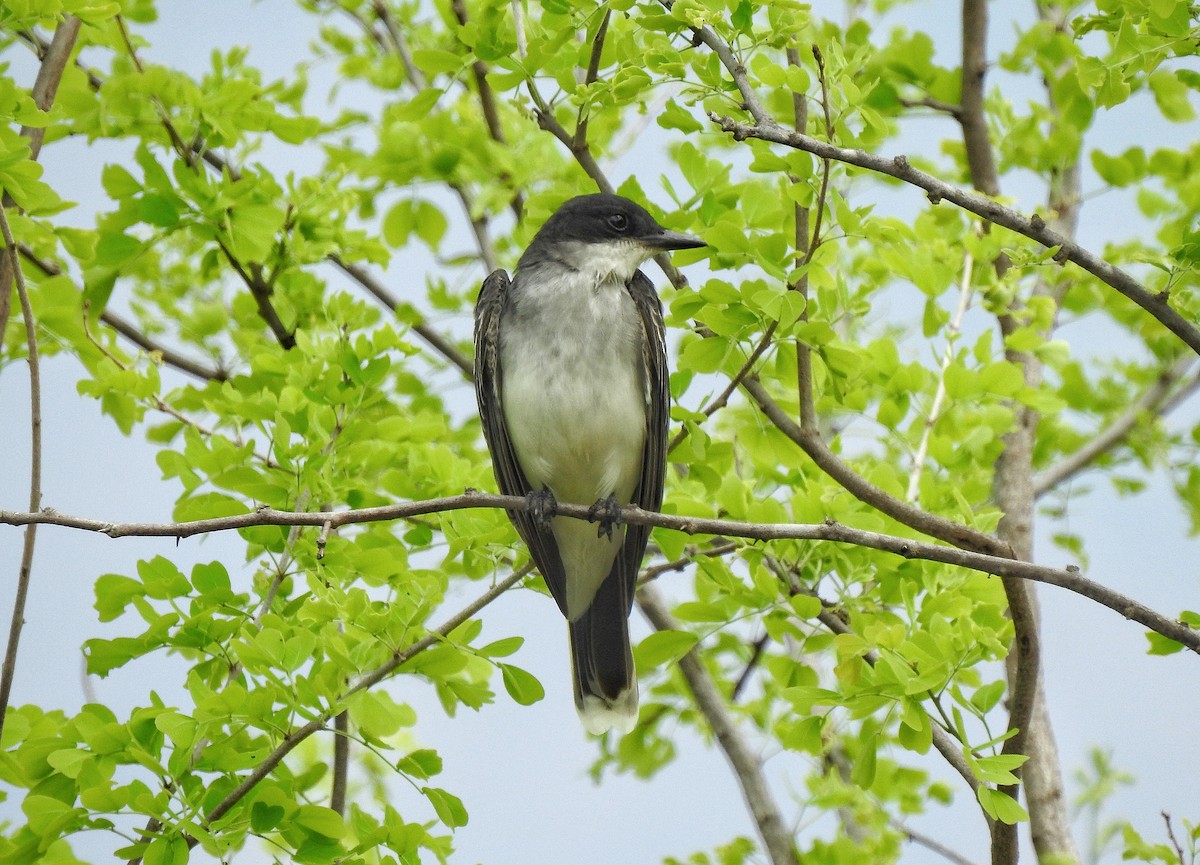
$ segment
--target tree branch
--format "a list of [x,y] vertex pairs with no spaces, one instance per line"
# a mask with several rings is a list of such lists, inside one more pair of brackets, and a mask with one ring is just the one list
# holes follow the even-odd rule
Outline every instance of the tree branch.
[[740,123],[728,117],[710,113],[711,120],[737,140],[753,138],[780,144],[889,176],[925,190],[933,204],[945,200],[994,224],[1009,229],[1050,249],[1057,249],[1054,260],[1073,262],[1141,307],[1178,337],[1194,351],[1200,354],[1200,328],[1169,305],[1167,292],[1153,293],[1129,274],[1050,228],[1039,214],[1026,216],[991,199],[949,184],[912,166],[904,155],[887,158],[856,149],[842,148],[780,126],[773,121],[752,125]]
[[756,376],[747,376],[742,386],[777,428],[801,448],[827,474],[854,496],[911,528],[966,550],[975,550],[989,555],[1011,557],[1012,553],[1006,544],[987,534],[925,511],[891,495],[870,483],[841,460],[822,439],[813,421],[807,428],[797,423],[773,400]]
[[988,196],[999,196],[1000,187],[994,155],[989,139],[984,106],[984,84],[987,67],[986,44],[988,29],[987,0],[963,0],[961,28],[962,40],[961,95],[961,107],[956,116],[961,124],[970,177],[976,189]]
[[[2,341],[11,308],[12,286],[16,289],[24,326],[29,369],[31,446],[30,460],[29,511],[40,510],[42,493],[42,428],[40,363],[35,320],[19,257],[19,251],[5,212],[13,203],[7,192],[0,204],[0,227],[5,247],[0,257],[0,341]],[[22,551],[9,631],[3,663],[0,667],[0,736],[3,730],[11,695],[35,549],[36,526],[31,524],[24,530]],[[78,18],[68,15],[57,29],[44,55],[30,95],[40,109],[47,112],[53,103],[66,62],[74,47],[81,24]],[[23,126],[21,134],[30,139],[30,159],[36,161],[44,136],[44,129]]]
[[[31,435],[29,505],[30,513],[40,509],[42,492],[42,432],[40,367],[36,333],[36,324],[18,255],[17,247],[8,222],[4,207],[0,205],[0,229],[5,245],[3,257],[9,261],[23,318],[28,356],[30,399],[30,429]],[[24,532],[23,544],[9,633],[3,663],[0,669],[0,734],[2,734],[10,699],[30,582],[37,528],[35,524],[28,524]],[[9,290],[6,284],[3,289],[7,295]]]
[[[939,562],[990,574],[1055,585],[1084,596],[1200,653],[1200,632],[1169,619],[1130,598],[1086,578],[1074,567],[1059,569],[1005,557],[852,528],[831,520],[816,524],[775,524],[701,518],[647,511],[631,505],[620,509],[622,522],[661,527],[691,535],[700,534],[768,541],[789,539],[829,541],[863,546],[911,559]],[[333,528],[362,523],[403,519],[445,511],[478,508],[518,510],[526,506],[525,498],[470,491],[461,495],[368,508],[328,512],[279,511],[267,506],[245,514],[171,523],[124,523],[66,515],[49,508],[27,513],[0,511],[0,524],[19,526],[31,524],[52,525],[102,533],[114,538],[135,536],[180,538],[265,525],[321,527],[327,523]],[[589,506],[559,502],[557,515],[588,521]]]
[[[500,144],[508,144],[501,122],[495,96],[487,77],[489,69],[486,63],[476,57],[471,65],[472,73],[485,122],[492,140]],[[451,0],[451,10],[461,26],[465,27],[468,23],[468,17],[464,0]],[[519,190],[514,192],[510,205],[514,215],[518,222],[523,218],[524,198]],[[499,179],[511,185],[512,179],[508,173],[501,173]]]
[[[678,667],[685,679],[699,710],[704,716],[733,770],[772,865],[799,865],[800,861],[793,837],[784,824],[763,773],[761,762],[739,730],[724,698],[693,648],[678,661]],[[680,630],[680,625],[669,613],[658,589],[652,584],[645,584],[638,591],[636,597],[638,606],[657,630]]]

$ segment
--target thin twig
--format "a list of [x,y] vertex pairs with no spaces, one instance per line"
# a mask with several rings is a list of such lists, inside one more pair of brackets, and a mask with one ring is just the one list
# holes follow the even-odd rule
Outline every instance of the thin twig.
[[[774,333],[778,325],[778,321],[772,321],[766,329],[756,345],[737,372],[718,396],[704,407],[703,414],[705,419],[709,418],[728,404],[730,398],[747,375],[751,373],[757,361],[770,345]],[[692,427],[684,424],[668,446],[667,451],[668,455],[689,436]]]
[[947,395],[946,375],[954,355],[954,347],[973,293],[973,254],[968,250],[964,252],[962,274],[960,279],[958,303],[954,314],[946,329],[946,345],[940,365],[937,387],[914,458],[905,499],[916,504],[918,499],[921,479],[927,457],[933,429],[940,416]]
[[897,821],[891,820],[893,827],[904,835],[906,839],[921,846],[942,857],[955,865],[976,865],[973,861],[946,846],[930,836],[921,833]]
[[1013,556],[1007,544],[983,532],[923,510],[889,494],[868,481],[849,466],[824,441],[813,417],[807,426],[799,425],[770,395],[757,377],[752,375],[745,379],[742,386],[773,424],[804,451],[816,465],[855,497],[911,528],[966,550],[975,550],[998,556]]
[[[220,366],[210,367],[185,356],[173,349],[158,342],[129,322],[107,308],[100,314],[100,320],[145,351],[156,360],[204,381],[224,381],[228,379],[228,372]],[[62,268],[55,263],[40,257],[24,243],[18,243],[21,256],[36,267],[46,276],[63,276]]]
[[[395,312],[402,306],[401,301],[375,276],[357,264],[346,261],[336,254],[331,254],[328,260],[355,280],[387,308]],[[449,340],[422,320],[409,325],[418,335],[462,372],[467,380],[471,380],[473,376],[473,362],[453,345]]]
[[[597,81],[606,36],[611,15],[611,9],[606,7],[592,42],[592,48],[587,69],[584,78],[584,87],[593,84]],[[587,135],[589,114],[586,99],[581,103],[578,113],[575,131],[573,137],[573,145],[583,145],[587,140]]]
[[[492,139],[503,146],[508,143],[501,122],[495,94],[488,80],[489,69],[486,63],[476,57],[471,64],[472,73],[486,126]],[[451,10],[461,26],[466,27],[469,21],[464,0],[451,0]],[[518,222],[523,218],[524,197],[518,189],[513,195],[510,206]],[[498,180],[510,185],[513,177],[505,172],[498,175]]]
[[344,710],[334,718],[334,741],[333,768],[330,801],[330,809],[345,817],[345,810],[348,781],[350,739],[349,734],[349,713]]
[[[31,435],[29,505],[30,513],[40,509],[42,492],[42,427],[40,366],[35,321],[16,246],[4,208],[0,205],[0,229],[5,245],[3,253],[10,263],[24,324],[28,356],[30,399],[30,431]],[[0,734],[2,734],[10,699],[31,576],[36,536],[36,525],[30,524],[25,529],[9,633],[0,678]]]

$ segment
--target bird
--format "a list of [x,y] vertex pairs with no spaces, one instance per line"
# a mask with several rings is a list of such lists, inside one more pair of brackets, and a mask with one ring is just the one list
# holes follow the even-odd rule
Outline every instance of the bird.
[[[491,273],[480,286],[474,321],[476,398],[496,480],[503,494],[526,497],[525,506],[507,512],[568,624],[576,708],[586,731],[599,735],[614,729],[623,736],[637,725],[638,693],[628,628],[636,581],[648,541],[649,526],[621,523],[621,506],[631,504],[652,512],[660,509],[663,496],[669,404],[669,375],[661,300],[640,265],[659,252],[705,247],[701,239],[664,228],[641,206],[624,197],[603,193],[572,197],[547,219],[521,256],[511,279],[502,268]],[[555,515],[559,501],[590,505],[588,522]]]

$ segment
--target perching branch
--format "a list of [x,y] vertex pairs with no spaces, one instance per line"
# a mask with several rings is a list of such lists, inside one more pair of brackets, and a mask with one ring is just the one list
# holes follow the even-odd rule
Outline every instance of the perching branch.
[[[909,559],[935,561],[994,575],[1050,584],[1078,593],[1200,653],[1200,633],[1177,621],[1173,621],[1130,598],[1088,579],[1073,567],[1061,569],[965,549],[935,545],[917,540],[857,529],[830,520],[817,524],[755,523],[657,513],[630,506],[622,508],[622,522],[655,526],[694,535],[700,534],[761,540],[813,540],[852,544],[891,553]],[[106,534],[110,537],[161,537],[180,538],[265,525],[321,527],[327,523],[333,528],[362,523],[403,519],[445,511],[478,508],[519,509],[525,507],[526,498],[470,491],[461,495],[368,508],[328,512],[288,512],[265,507],[244,514],[172,523],[123,523],[66,515],[49,508],[27,513],[0,511],[0,524],[19,526],[31,524],[52,525]],[[589,506],[559,502],[558,515],[587,521]]]
[[737,140],[753,138],[780,144],[889,176],[925,190],[931,202],[948,201],[994,224],[1011,230],[1038,243],[1048,249],[1056,249],[1055,260],[1073,262],[1141,307],[1178,337],[1194,351],[1200,354],[1200,328],[1169,305],[1167,292],[1153,293],[1129,274],[1050,228],[1041,215],[1026,216],[991,199],[949,184],[912,166],[904,155],[888,158],[856,149],[842,148],[783,127],[770,119],[757,125],[740,123],[729,117],[710,113],[710,119]]
[[[730,764],[759,833],[762,845],[773,865],[799,865],[800,861],[794,840],[784,823],[764,776],[760,759],[738,728],[724,698],[693,648],[679,660],[678,665],[699,710],[705,717],[718,743]],[[636,592],[638,606],[657,630],[680,630],[680,625],[670,614],[660,592],[654,584],[645,584]]]

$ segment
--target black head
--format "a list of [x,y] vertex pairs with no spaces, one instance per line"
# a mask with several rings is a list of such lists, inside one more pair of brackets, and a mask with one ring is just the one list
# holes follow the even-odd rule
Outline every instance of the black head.
[[642,207],[626,198],[609,194],[593,194],[573,198],[561,206],[547,221],[535,237],[530,247],[545,246],[563,242],[598,244],[630,242],[647,248],[650,255],[659,250],[670,250],[702,247],[706,244],[698,238],[665,229]]

